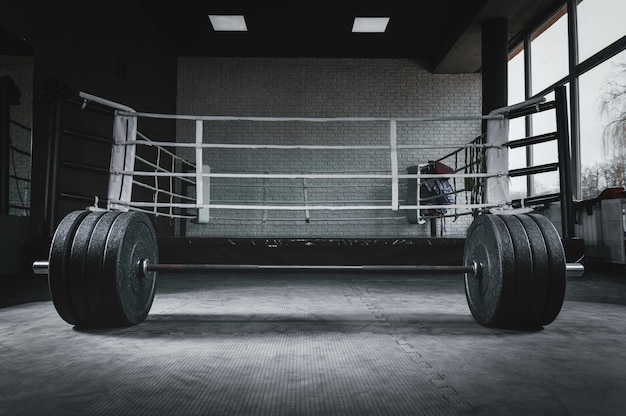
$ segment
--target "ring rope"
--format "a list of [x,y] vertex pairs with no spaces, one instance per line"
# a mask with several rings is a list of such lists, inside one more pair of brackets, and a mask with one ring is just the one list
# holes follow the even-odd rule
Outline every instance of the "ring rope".
[[[212,220],[235,221],[239,222],[243,221],[258,222],[287,222],[306,221],[306,217],[300,218],[284,218],[252,217],[236,217],[212,216],[208,218]],[[333,218],[309,218],[309,222],[331,222],[370,221],[374,220],[381,221],[406,221],[406,217],[385,217],[374,216],[370,217],[355,217]]]
[[168,196],[179,197],[179,198],[191,201],[195,201],[195,198],[191,197],[187,195],[177,193],[170,191],[165,190],[161,188],[158,188],[152,185],[137,181],[133,181],[133,184],[143,188],[151,190],[160,193],[168,195]]
[[387,122],[394,120],[400,122],[426,122],[449,121],[499,120],[503,120],[505,116],[501,114],[466,116],[414,117],[327,117],[323,118],[307,117],[260,117],[238,116],[209,116],[179,115],[156,113],[151,113],[119,110],[117,113],[122,116],[133,117],[153,118],[183,120],[200,121],[251,121],[274,122],[291,122],[295,121],[304,122],[353,122],[357,121],[374,122],[386,121]]
[[[157,142],[150,139],[138,130],[136,135],[142,139],[140,140],[131,140],[136,144],[156,147],[161,149],[161,151],[165,153],[174,159],[179,160],[184,164],[195,168],[194,164],[186,159],[168,150],[165,146],[164,142]],[[116,144],[125,144],[127,141],[121,141]]]
[[[261,149],[284,150],[390,150],[390,145],[287,145],[265,144],[236,144],[214,143],[204,143],[158,142],[147,143],[139,140],[123,140],[115,143],[119,145],[127,145],[164,146],[183,148],[191,148],[230,149]],[[434,145],[402,144],[396,145],[397,149],[444,149],[448,148],[452,149],[475,148],[502,148],[506,145],[476,144],[469,143],[464,145],[454,145],[450,144]],[[187,163],[195,167],[195,165],[187,161]]]
[[[211,178],[253,178],[260,179],[264,178],[273,179],[300,179],[304,178],[311,179],[390,179],[394,176],[390,174],[288,174],[244,174],[222,173],[204,173],[199,176]],[[468,174],[464,173],[448,174],[397,174],[398,179],[439,178],[490,178],[509,177],[508,173],[501,172],[495,173],[476,173]],[[145,172],[111,169],[110,173],[119,175],[138,176],[184,177],[197,177],[196,173]]]
[[[191,220],[195,219],[197,217],[194,215],[175,214],[171,212],[164,213],[152,210],[143,209],[143,208],[130,205],[130,210],[140,212],[157,216],[163,216],[169,218],[175,218]],[[152,206],[154,205],[149,205]]]
[[[295,211],[318,210],[338,211],[341,210],[391,210],[391,205],[291,205],[247,205],[225,204],[197,204],[193,206],[189,204],[179,203],[137,202],[127,202],[119,200],[112,200],[113,203],[122,203],[129,206],[145,207],[178,208],[203,208],[222,209],[245,210],[274,210]],[[399,210],[436,209],[473,208],[491,208],[502,207],[506,203],[498,204],[455,204],[433,205],[400,205]]]
[[151,162],[147,160],[140,156],[136,155],[135,157],[137,161],[141,162],[150,167],[155,169],[156,171],[165,172],[171,172],[171,171],[157,164]]
[[[210,187],[233,188],[251,188],[255,189],[260,188],[302,189],[302,185],[281,185],[265,184],[261,185],[255,184],[237,184],[217,183],[213,183]],[[314,188],[318,189],[339,188],[356,188],[360,187],[373,188],[389,188],[389,184],[374,184],[370,185],[364,184],[346,184],[324,185],[315,185],[307,184],[307,188],[311,189]],[[400,182],[399,187],[406,187],[407,185]]]
[[[385,203],[389,201],[389,199],[377,199],[373,200],[316,200],[312,202],[320,204],[330,204],[334,203],[338,204],[361,203],[368,204]],[[256,200],[243,200],[235,199],[237,200],[221,199],[211,199],[215,203],[223,204],[238,203],[242,203],[249,204],[261,202],[262,201]],[[303,202],[306,204],[311,201],[306,199],[304,201],[282,200],[267,200],[262,202],[269,202],[288,205],[291,203],[295,204],[298,203]]]

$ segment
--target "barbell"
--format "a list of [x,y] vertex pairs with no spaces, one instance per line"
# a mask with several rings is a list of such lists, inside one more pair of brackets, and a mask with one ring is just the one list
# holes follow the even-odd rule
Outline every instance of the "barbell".
[[462,265],[274,265],[218,264],[159,264],[156,232],[148,216],[139,212],[108,211],[104,212],[74,211],[65,216],[58,226],[52,239],[48,260],[33,262],[33,273],[47,274],[52,301],[60,317],[70,324],[78,326],[130,326],[142,322],[150,310],[155,294],[157,272],[208,272],[222,270],[248,271],[269,270],[379,271],[383,272],[450,273],[464,274],[466,296],[471,315],[482,326],[506,328],[546,326],[557,318],[564,300],[567,276],[580,275],[585,271],[580,263],[566,263],[564,249],[558,232],[547,218],[538,214],[510,215],[483,214],[476,217],[468,229],[465,245]]

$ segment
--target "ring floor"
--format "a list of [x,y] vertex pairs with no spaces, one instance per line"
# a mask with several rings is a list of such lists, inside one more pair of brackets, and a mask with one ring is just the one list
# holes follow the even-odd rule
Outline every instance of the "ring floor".
[[556,321],[540,330],[504,330],[481,327],[471,317],[465,299],[462,276],[336,273],[233,273],[177,275],[161,273],[156,296],[149,318],[138,326],[119,329],[78,329],[60,320],[49,298],[45,278],[1,279],[3,287],[0,314],[0,415],[433,415],[623,415],[626,410],[626,280],[622,269],[610,269],[569,279],[565,303]]

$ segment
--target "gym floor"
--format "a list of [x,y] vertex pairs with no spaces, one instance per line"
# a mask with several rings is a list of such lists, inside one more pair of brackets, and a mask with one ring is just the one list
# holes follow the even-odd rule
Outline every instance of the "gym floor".
[[464,415],[623,415],[626,411],[626,281],[623,268],[588,270],[584,277],[569,278],[565,303],[557,320],[543,329],[533,331],[489,329],[475,324],[466,303],[461,276],[422,276],[343,273],[220,273],[207,276],[160,274],[154,305],[146,321],[134,327],[118,329],[77,329],[60,319],[49,297],[45,277],[1,278],[0,313],[0,415]]

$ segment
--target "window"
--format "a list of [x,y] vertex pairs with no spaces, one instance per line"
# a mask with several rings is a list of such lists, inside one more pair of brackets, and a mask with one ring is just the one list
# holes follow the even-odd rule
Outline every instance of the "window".
[[[558,144],[556,140],[551,141],[534,145],[529,148],[532,153],[533,166],[555,163],[558,162]],[[559,175],[558,171],[554,171],[538,174],[533,176],[533,181],[534,187],[532,195],[543,195],[558,192],[559,188]],[[532,127],[531,135],[539,135],[556,131],[556,114],[555,110],[549,110],[543,112],[534,114],[530,116]],[[550,93],[545,97],[548,102],[554,100],[554,93]]]
[[566,8],[564,7],[545,23],[536,30],[531,36],[531,49],[530,47],[531,61],[532,93],[536,94],[542,91],[564,77],[568,74],[568,41],[567,18]]
[[604,188],[614,186],[625,186],[624,164],[626,157],[626,133],[624,129],[626,125],[626,51],[597,66],[580,77],[580,123],[581,177],[582,194],[583,198],[589,198],[597,196]]
[[[511,54],[508,65],[508,104],[510,105],[525,101],[524,70],[524,49],[520,48]],[[509,190],[511,199],[525,198],[528,194],[526,177],[515,177],[511,178]],[[515,148],[509,150],[509,168],[514,169],[521,168],[526,166],[526,148]],[[526,130],[524,118],[517,118],[510,121],[509,130],[509,140],[515,140],[526,136]]]
[[515,51],[509,56],[508,69],[508,104],[511,105],[524,101],[526,99],[525,95],[524,74],[525,73],[524,64],[525,52],[523,48]]
[[626,2],[623,0],[584,0],[579,3],[577,7],[579,58],[581,62],[615,41],[626,35],[626,25],[624,22],[624,16],[626,16]]
[[[546,91],[550,92],[558,85],[571,85],[568,94],[573,91],[575,95],[568,98],[568,104],[577,104],[579,111],[572,115],[570,106],[570,132],[573,151],[574,173],[580,180],[575,191],[575,198],[591,198],[607,186],[626,186],[626,95],[626,26],[623,22],[623,17],[626,13],[626,2],[622,0],[563,0],[563,7],[535,29],[524,36],[524,44],[531,46],[525,50],[519,45],[513,45],[508,66],[509,74],[509,103],[518,102],[523,91],[531,90],[533,95]],[[558,153],[556,142],[551,142],[530,147],[532,166],[556,162]],[[528,134],[536,135],[556,130],[554,110],[531,116]],[[553,192],[559,188],[558,172],[532,175],[533,195]],[[578,43],[579,60],[570,67],[569,50]],[[510,168],[519,167],[523,155],[510,152]],[[568,21],[566,4],[576,5],[576,22]],[[510,138],[514,139],[523,128],[512,124]],[[530,74],[524,74],[522,62],[526,58],[530,63]],[[512,183],[512,199],[523,185]],[[601,55],[595,55],[605,48],[608,53]],[[550,93],[546,98],[554,99]]]

